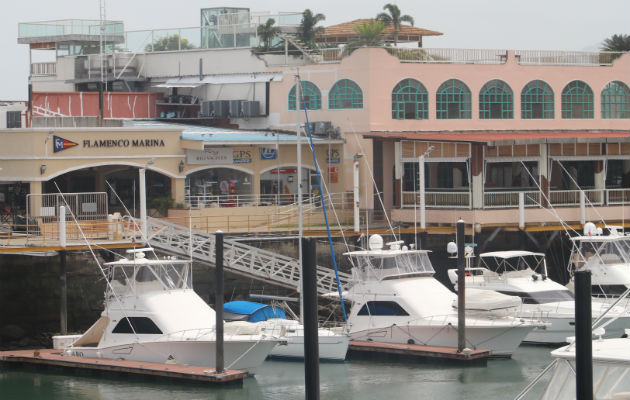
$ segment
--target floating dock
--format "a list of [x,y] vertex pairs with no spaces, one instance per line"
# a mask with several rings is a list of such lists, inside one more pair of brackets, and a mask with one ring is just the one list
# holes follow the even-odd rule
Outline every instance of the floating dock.
[[435,358],[447,360],[464,361],[474,361],[485,360],[491,356],[490,350],[470,350],[470,352],[458,352],[456,347],[427,346],[415,344],[389,343],[382,343],[371,341],[360,341],[352,340],[349,344],[349,350],[360,354],[373,353],[371,354],[394,355],[418,358]]
[[141,377],[158,377],[182,381],[217,384],[242,384],[242,380],[247,376],[247,372],[240,370],[226,370],[222,373],[216,373],[216,369],[207,367],[122,360],[117,360],[98,358],[87,358],[62,355],[62,350],[45,349],[43,350],[21,350],[0,352],[0,363],[7,363],[17,365],[51,366],[74,370],[97,371],[105,373],[126,373]]

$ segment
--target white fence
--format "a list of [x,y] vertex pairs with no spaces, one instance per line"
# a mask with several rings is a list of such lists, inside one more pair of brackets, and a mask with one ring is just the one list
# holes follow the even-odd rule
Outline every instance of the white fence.
[[[484,208],[508,208],[519,207],[519,191],[489,191],[484,193]],[[540,192],[534,191],[524,191],[524,207],[538,207],[541,203],[541,197]]]
[[[581,190],[555,190],[549,192],[549,200],[553,206],[571,206],[580,205]],[[594,190],[583,190],[586,197],[586,204],[599,205],[604,205],[604,189],[596,189]]]
[[[471,196],[469,192],[441,191],[425,191],[425,206],[433,208],[471,208]],[[420,196],[419,192],[407,191],[402,191],[401,206],[403,208],[412,208],[420,205]]]

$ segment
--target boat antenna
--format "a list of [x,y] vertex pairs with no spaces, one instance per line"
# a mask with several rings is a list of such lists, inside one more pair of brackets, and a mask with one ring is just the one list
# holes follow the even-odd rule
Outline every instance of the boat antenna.
[[[326,227],[330,251],[332,257],[338,293],[345,323],[348,323],[343,296],[342,290],[340,282],[337,263],[334,249],[330,227],[327,214],[325,200],[323,196],[324,191],[322,185],[321,175],[313,143],[312,132],[311,132],[305,100],[302,98],[306,124],[305,124],[315,168],[322,206]],[[300,85],[301,83],[298,76],[297,84]]]

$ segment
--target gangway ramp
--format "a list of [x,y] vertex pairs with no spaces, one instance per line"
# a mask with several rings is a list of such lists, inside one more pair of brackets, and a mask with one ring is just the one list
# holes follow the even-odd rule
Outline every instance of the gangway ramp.
[[[235,273],[291,289],[300,289],[300,283],[301,265],[297,259],[245,244],[239,241],[226,239],[224,241],[224,268]],[[150,246],[174,255],[188,257],[192,254],[192,260],[214,267],[216,260],[216,240],[215,235],[195,230],[191,230],[187,227],[159,219],[148,217],[147,222],[149,241]],[[319,295],[338,291],[334,269],[317,266],[317,289]],[[351,274],[339,272],[339,277],[342,288],[347,286],[350,281]]]

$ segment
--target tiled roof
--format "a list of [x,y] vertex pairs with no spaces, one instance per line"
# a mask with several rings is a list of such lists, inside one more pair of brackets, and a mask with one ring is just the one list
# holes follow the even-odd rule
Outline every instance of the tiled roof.
[[[324,28],[324,32],[318,36],[318,41],[327,42],[347,42],[349,38],[353,38],[358,36],[353,27],[364,23],[368,23],[375,19],[358,19],[352,21],[330,26]],[[398,35],[398,42],[413,41],[417,41],[423,36],[436,36],[443,35],[443,33],[426,29],[403,24],[400,29]],[[387,41],[393,40],[393,25],[389,24],[383,32]]]

